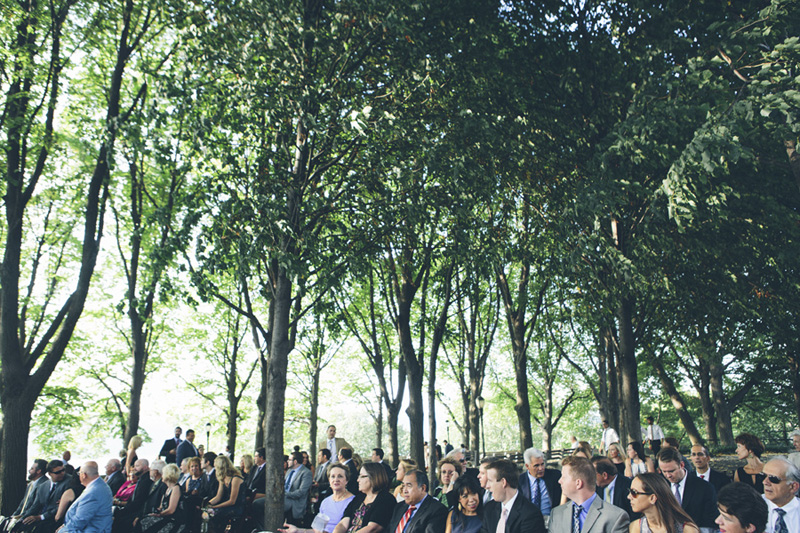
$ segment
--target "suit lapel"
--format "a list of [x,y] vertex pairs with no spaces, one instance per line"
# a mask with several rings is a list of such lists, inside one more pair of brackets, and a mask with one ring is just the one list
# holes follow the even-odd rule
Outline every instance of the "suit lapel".
[[694,474],[690,474],[687,470],[686,475],[686,480],[684,488],[683,495],[681,503],[682,508],[686,509],[686,502],[690,502],[693,495],[693,490],[694,486],[691,477]]
[[598,496],[596,496],[590,507],[583,525],[582,531],[587,532],[591,530],[591,528],[600,516],[604,503],[602,499]]
[[408,525],[406,526],[405,533],[412,533],[416,525],[419,521],[418,518],[430,504],[429,500],[433,497],[431,495],[427,495],[426,497],[418,508],[413,516],[409,521]]

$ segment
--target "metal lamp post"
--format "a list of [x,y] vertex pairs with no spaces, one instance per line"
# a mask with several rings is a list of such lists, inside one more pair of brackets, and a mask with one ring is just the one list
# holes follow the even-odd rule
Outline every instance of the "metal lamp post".
[[482,457],[486,457],[485,444],[485,436],[484,413],[485,399],[480,395],[476,400],[476,406],[478,407],[479,411],[481,430]]

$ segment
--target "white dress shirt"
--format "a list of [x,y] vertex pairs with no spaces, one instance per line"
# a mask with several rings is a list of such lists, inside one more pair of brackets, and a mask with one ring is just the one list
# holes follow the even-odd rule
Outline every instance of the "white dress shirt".
[[[800,501],[795,496],[789,503],[781,508],[787,513],[784,516],[784,520],[787,526],[789,533],[800,533]],[[768,519],[765,533],[774,533],[775,523],[779,514],[774,511],[779,507],[768,499],[764,497],[768,507]]]

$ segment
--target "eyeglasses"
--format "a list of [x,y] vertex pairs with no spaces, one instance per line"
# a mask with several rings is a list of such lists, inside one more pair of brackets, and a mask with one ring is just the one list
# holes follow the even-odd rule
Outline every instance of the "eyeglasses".
[[767,478],[771,484],[779,484],[784,481],[787,481],[778,476],[772,475],[768,475]]
[[634,497],[634,498],[639,496],[640,495],[649,495],[653,494],[650,492],[638,491],[633,488],[629,488],[629,494]]
[[51,471],[50,474],[52,475],[56,475],[63,474],[65,471],[66,470],[62,468],[61,470],[55,471]]
[[707,455],[703,452],[692,452],[691,455],[691,457],[704,457]]

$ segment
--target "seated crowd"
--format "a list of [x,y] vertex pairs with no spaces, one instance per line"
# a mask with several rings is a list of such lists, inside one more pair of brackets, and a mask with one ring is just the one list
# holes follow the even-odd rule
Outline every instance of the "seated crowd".
[[[737,437],[737,457],[747,463],[732,478],[710,467],[710,452],[703,445],[692,445],[690,463],[667,438],[653,459],[647,456],[643,442],[631,442],[625,452],[617,442],[605,443],[605,455],[595,454],[589,442],[581,442],[561,462],[561,469],[549,468],[542,451],[532,447],[524,451],[524,470],[506,458],[484,457],[475,469],[468,464],[464,448],[454,448],[437,462],[436,477],[410,459],[402,459],[394,470],[384,460],[383,449],[373,448],[369,461],[362,461],[345,440],[336,436],[336,426],[328,426],[327,439],[321,442],[315,466],[298,446],[284,461],[284,533],[661,533],[800,533],[800,472],[796,462],[800,457],[800,431],[792,434],[798,453],[761,462],[764,446],[757,437],[745,433]],[[236,467],[226,454],[198,453],[191,429],[181,441],[181,429],[176,427],[175,438],[166,440],[158,459],[151,463],[135,454],[142,441],[136,437],[122,459],[109,459],[102,479],[96,461],[85,462],[77,472],[68,464],[68,451],[62,460],[35,460],[30,469],[28,489],[14,514],[0,522],[0,532],[69,533],[244,532],[263,531],[266,494],[265,449],[240,457]]]

